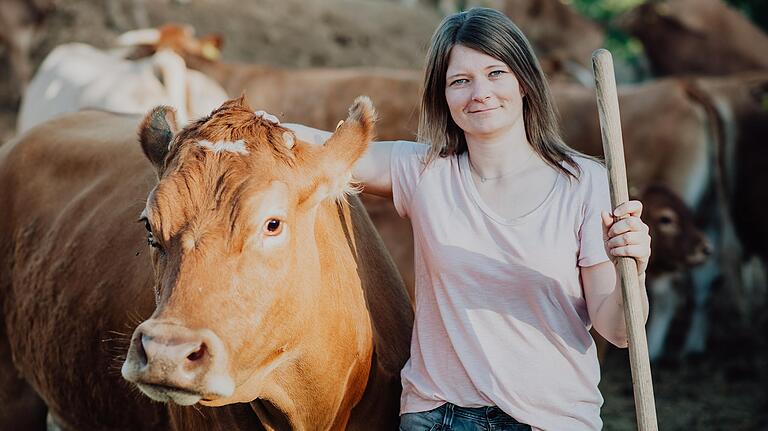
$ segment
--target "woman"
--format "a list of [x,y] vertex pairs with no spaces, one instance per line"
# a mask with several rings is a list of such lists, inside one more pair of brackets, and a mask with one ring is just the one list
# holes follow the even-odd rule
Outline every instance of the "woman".
[[[588,331],[591,326],[615,345],[625,348],[627,341],[617,270],[609,259],[627,255],[637,260],[645,316],[648,310],[644,273],[651,250],[647,226],[640,221],[641,203],[633,200],[616,208],[611,215],[605,166],[565,146],[558,134],[554,110],[546,80],[527,40],[509,19],[493,9],[476,8],[447,17],[434,34],[428,53],[418,139],[430,146],[406,141],[372,143],[369,152],[356,164],[353,174],[367,193],[391,197],[400,215],[411,219],[414,234],[416,279],[415,321],[410,358],[402,371],[401,430],[537,429],[556,430],[592,430],[600,428],[599,367],[594,343]],[[289,124],[303,141],[327,138],[326,132]]]

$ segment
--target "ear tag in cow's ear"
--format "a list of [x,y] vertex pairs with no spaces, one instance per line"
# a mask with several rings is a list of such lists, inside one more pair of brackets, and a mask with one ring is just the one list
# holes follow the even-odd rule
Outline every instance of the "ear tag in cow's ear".
[[286,148],[291,149],[294,147],[295,143],[295,139],[293,133],[286,131],[284,131],[282,137],[283,143]]
[[202,57],[208,60],[214,61],[219,59],[220,55],[220,50],[213,43],[207,42],[202,45],[201,52]]

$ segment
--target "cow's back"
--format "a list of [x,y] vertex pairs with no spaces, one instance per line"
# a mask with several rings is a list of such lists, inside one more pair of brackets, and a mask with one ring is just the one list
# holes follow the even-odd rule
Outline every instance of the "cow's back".
[[41,123],[64,114],[87,108],[101,109],[115,112],[137,114],[142,113],[156,105],[166,103],[165,90],[154,74],[148,62],[144,60],[132,62],[122,59],[119,54],[102,51],[88,45],[79,43],[72,43],[56,47],[45,59],[26,90],[20,107],[17,128],[18,133],[22,133]]
[[0,147],[0,200],[4,204],[0,230],[0,295],[2,299],[4,327],[15,364],[22,376],[34,387],[66,429],[165,429],[166,416],[161,407],[134,393],[120,376],[119,367],[125,353],[133,326],[153,310],[152,275],[147,255],[143,227],[136,222],[147,193],[154,181],[154,172],[133,139],[139,118],[98,112],[83,112],[50,122]]

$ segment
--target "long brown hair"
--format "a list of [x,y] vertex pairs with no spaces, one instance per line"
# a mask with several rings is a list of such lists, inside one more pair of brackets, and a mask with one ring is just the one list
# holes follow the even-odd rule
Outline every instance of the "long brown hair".
[[458,155],[468,151],[464,131],[452,120],[445,96],[446,73],[452,48],[458,44],[483,53],[504,62],[512,71],[520,83],[523,96],[523,119],[527,137],[534,151],[549,165],[571,177],[577,178],[576,174],[565,168],[560,162],[565,162],[580,173],[579,167],[572,157],[580,154],[566,145],[560,136],[556,113],[547,82],[530,44],[517,26],[501,12],[487,8],[474,8],[445,17],[433,36],[427,56],[418,134],[418,141],[430,144],[431,149],[426,158],[427,164],[439,157]]

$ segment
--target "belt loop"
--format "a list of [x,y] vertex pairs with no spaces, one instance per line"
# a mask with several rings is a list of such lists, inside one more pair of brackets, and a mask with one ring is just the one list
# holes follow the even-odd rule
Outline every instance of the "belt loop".
[[451,428],[454,414],[454,407],[455,407],[452,403],[448,402],[444,405],[446,405],[446,409],[445,414],[443,420],[443,427],[447,427],[449,429]]

